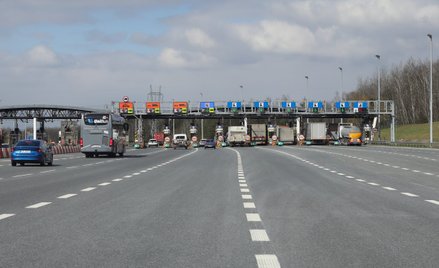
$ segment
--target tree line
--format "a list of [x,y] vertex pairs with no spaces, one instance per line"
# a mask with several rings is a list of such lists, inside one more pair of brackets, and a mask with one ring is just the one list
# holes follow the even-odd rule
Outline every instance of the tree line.
[[[384,69],[380,69],[381,85],[381,100],[393,100],[395,104],[395,114],[398,125],[410,124],[427,123],[429,119],[430,78],[430,60],[417,60],[412,58],[405,62],[393,67],[388,70]],[[360,79],[356,90],[352,92],[347,93],[347,98],[357,100],[369,100],[377,99],[378,77],[378,73],[373,76]],[[433,62],[433,121],[437,121],[439,117],[439,59]],[[384,125],[389,118],[383,118],[382,122]]]

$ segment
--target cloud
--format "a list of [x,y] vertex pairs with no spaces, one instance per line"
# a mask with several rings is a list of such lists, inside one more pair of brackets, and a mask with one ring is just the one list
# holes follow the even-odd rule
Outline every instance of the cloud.
[[93,30],[86,33],[86,39],[89,41],[107,44],[112,44],[119,43],[125,40],[128,34],[120,32],[112,33],[105,33],[97,30]]
[[195,46],[202,48],[210,48],[215,46],[215,41],[211,38],[204,32],[201,29],[197,28],[192,28],[194,29],[190,29],[185,32],[185,35],[189,43]]
[[181,52],[177,50],[170,48],[165,48],[161,53],[159,56],[159,60],[163,65],[173,67],[183,67],[187,65],[188,64],[187,60],[183,57]]
[[55,65],[59,63],[59,60],[56,54],[49,48],[45,46],[41,45],[35,47],[28,51],[27,56],[31,64],[41,66],[51,66]]
[[203,53],[199,52],[183,51],[172,48],[163,49],[158,58],[158,59],[162,66],[167,67],[176,68],[180,68],[185,67],[194,68],[209,67],[216,62],[216,59]]
[[256,51],[262,51],[276,53],[308,53],[311,48],[315,46],[315,38],[313,33],[308,28],[297,25],[290,24],[283,21],[269,21],[265,20],[256,25],[240,25],[236,26],[236,30],[240,39],[249,45],[253,49]]

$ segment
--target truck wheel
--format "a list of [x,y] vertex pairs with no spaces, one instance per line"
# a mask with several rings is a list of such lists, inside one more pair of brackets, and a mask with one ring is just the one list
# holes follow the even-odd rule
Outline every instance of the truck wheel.
[[18,165],[17,164],[15,161],[11,161],[11,165],[14,166]]

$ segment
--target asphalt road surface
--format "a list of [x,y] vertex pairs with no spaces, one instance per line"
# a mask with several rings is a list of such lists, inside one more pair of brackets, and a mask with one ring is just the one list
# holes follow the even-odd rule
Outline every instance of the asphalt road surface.
[[86,158],[80,154],[56,155],[53,166],[28,165],[12,167],[6,159],[0,160],[0,267],[439,267],[439,150],[396,148],[374,146],[352,147],[304,146],[264,147],[250,148],[193,149],[168,150],[159,148],[129,151],[124,158]]

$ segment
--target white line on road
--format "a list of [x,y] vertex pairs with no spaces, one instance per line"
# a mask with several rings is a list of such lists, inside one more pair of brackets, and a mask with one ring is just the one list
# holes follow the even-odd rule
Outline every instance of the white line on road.
[[337,175],[344,176],[346,174],[342,173],[337,173]]
[[249,229],[252,241],[270,241],[268,235],[265,230],[261,229]]
[[241,187],[248,187],[248,185],[244,183],[238,185]]
[[39,173],[43,174],[53,172],[57,170],[53,169],[51,170],[42,171]]
[[116,178],[118,179],[114,179],[111,181],[118,182],[124,180],[120,178]]
[[264,254],[262,255],[255,255],[256,260],[257,262],[258,268],[279,268],[281,267],[276,255],[270,254]]
[[401,194],[411,197],[420,197],[418,195],[406,192],[401,192]]
[[140,175],[140,173],[134,173],[131,175],[136,176]]
[[434,204],[439,205],[439,201],[433,200],[424,200],[427,202]]
[[83,189],[80,191],[86,192],[91,191],[97,188],[95,187],[90,187]]
[[100,186],[106,186],[112,184],[109,182],[104,182],[106,183],[97,184]]
[[76,194],[67,194],[65,195],[59,196],[58,199],[67,199],[71,197],[78,195]]
[[352,176],[347,176],[345,177],[351,179],[356,178]]
[[39,202],[41,203],[37,203],[33,205],[28,206],[25,208],[32,208],[30,209],[38,208],[51,204],[51,202]]
[[131,178],[133,176],[129,175],[125,175],[127,176],[124,176],[124,178]]
[[19,175],[12,176],[14,177],[12,178],[16,178],[28,176],[32,176],[34,174],[21,174]]
[[72,169],[79,168],[79,166],[72,166],[68,167],[65,168],[69,169]]
[[390,187],[384,187],[382,188],[390,191],[394,191],[397,189]]
[[239,190],[243,193],[248,193],[251,191],[247,188],[242,188]]
[[11,217],[16,215],[14,214],[0,214],[0,220],[1,220]]
[[261,220],[260,215],[257,213],[246,213],[246,215],[247,221],[252,222],[260,222]]
[[356,179],[356,181],[361,182],[365,182],[365,180],[360,179]]
[[241,183],[246,183],[246,180],[237,180]]
[[252,196],[250,195],[242,195],[242,199],[252,199]]
[[255,203],[251,202],[244,202],[243,204],[244,208],[256,208],[255,205]]
[[374,186],[379,186],[379,184],[371,182],[367,184]]

